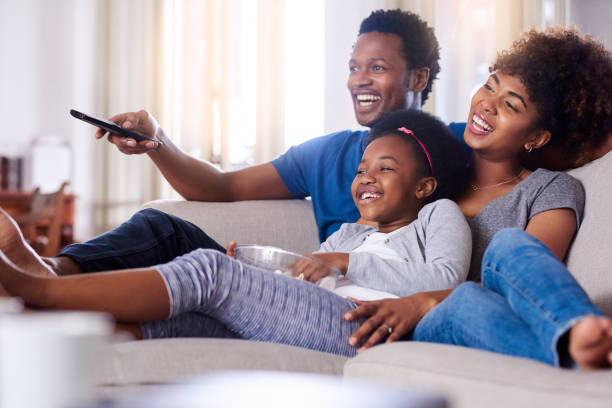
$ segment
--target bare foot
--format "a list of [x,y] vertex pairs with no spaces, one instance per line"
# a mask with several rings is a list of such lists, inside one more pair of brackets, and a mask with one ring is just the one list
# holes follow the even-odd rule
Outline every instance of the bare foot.
[[16,222],[0,207],[0,250],[17,266],[30,273],[43,276],[56,276],[51,267],[45,263],[42,259],[26,242]]
[[612,320],[607,317],[603,317],[587,316],[572,327],[569,336],[569,352],[571,356],[578,365],[580,369],[587,370],[591,370],[601,368],[608,368],[612,366]]

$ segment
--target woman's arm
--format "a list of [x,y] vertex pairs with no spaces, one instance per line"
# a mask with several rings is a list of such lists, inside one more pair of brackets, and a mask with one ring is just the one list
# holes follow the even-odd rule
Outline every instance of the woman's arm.
[[[349,337],[349,345],[356,346],[361,344],[360,351],[378,344],[386,338],[385,342],[388,343],[399,339],[414,329],[422,317],[450,295],[453,290],[443,290],[439,291],[421,292],[403,298],[395,299],[385,299],[373,301],[361,301],[353,299],[359,307],[344,314],[345,320],[350,321],[360,318],[369,318]],[[388,327],[392,328],[392,334],[388,333]]]
[[564,260],[570,245],[576,233],[577,229],[576,214],[572,209],[564,208],[559,208],[542,212],[532,217],[529,221],[525,230],[528,233],[538,239],[552,251],[559,259]]

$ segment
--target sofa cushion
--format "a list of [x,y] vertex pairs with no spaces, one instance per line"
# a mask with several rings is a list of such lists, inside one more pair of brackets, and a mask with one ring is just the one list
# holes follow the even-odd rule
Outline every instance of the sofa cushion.
[[611,248],[612,238],[612,151],[607,155],[580,168],[569,171],[568,173],[582,182],[585,189],[586,196],[583,222],[576,236],[568,254],[567,263],[568,268],[587,292],[596,305],[602,309],[607,314],[612,316],[612,252]]
[[398,342],[374,347],[347,361],[344,368],[345,377],[359,377],[424,390],[444,393],[455,408],[467,407],[474,408],[480,407],[513,408],[525,406],[542,407],[609,407],[612,400],[612,371],[575,371],[560,369],[531,360],[456,346],[415,342]]
[[270,343],[233,339],[175,338],[114,343],[108,346],[104,365],[98,383],[104,386],[129,386],[143,384],[155,384],[175,382],[188,377],[221,370],[268,370],[341,375],[343,366],[348,358],[296,347]]
[[299,253],[309,253],[319,248],[318,233],[310,200],[296,200],[263,200],[222,203],[210,202],[198,202],[179,200],[160,200],[147,203],[144,207],[155,208],[182,218],[198,226],[221,245],[226,246],[228,242],[233,240],[240,244],[248,244],[271,245]]

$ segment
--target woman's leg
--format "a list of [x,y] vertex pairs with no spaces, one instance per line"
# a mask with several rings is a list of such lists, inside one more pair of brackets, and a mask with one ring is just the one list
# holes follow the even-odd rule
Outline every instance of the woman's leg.
[[226,250],[196,226],[182,219],[155,209],[145,209],[136,213],[127,221],[118,227],[84,243],[70,245],[61,251],[55,258],[49,259],[50,264],[59,269],[59,274],[64,274],[62,270],[64,265],[70,267],[79,266],[82,272],[94,272],[146,267],[169,262],[176,257],[190,252],[199,248],[209,248],[224,252]]
[[592,304],[588,296],[568,271],[563,263],[538,240],[522,230],[516,229],[507,229],[496,233],[483,258],[482,279],[483,286],[503,296],[514,313],[527,323],[530,329],[538,339],[555,365],[572,365],[568,349],[568,334],[571,328],[588,316],[602,316],[602,312]]
[[553,365],[553,360],[524,321],[514,313],[502,296],[473,282],[467,282],[462,284],[453,291],[450,296],[423,317],[416,327],[413,334],[413,340],[457,345],[491,351],[536,360]]

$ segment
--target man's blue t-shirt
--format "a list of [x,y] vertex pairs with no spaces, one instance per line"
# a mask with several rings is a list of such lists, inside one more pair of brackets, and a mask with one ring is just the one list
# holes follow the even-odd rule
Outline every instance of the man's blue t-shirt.
[[[312,139],[299,145],[292,147],[286,152],[271,162],[275,167],[285,184],[295,198],[311,197],[321,243],[345,222],[354,222],[359,219],[360,215],[354,203],[351,192],[351,185],[365,149],[364,143],[369,131],[355,131],[346,130]],[[452,123],[448,126],[459,139],[463,141],[463,134],[466,123]]]

